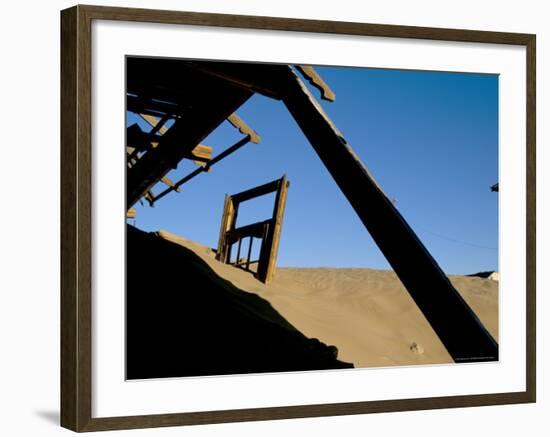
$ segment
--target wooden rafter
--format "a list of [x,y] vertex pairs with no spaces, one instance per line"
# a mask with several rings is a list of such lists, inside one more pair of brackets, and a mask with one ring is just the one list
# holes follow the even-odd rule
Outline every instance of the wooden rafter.
[[228,118],[228,120],[241,134],[249,136],[252,143],[259,144],[260,142],[260,138],[258,134],[252,129],[235,113],[232,113]]
[[304,76],[309,83],[318,89],[321,93],[322,99],[332,102],[336,101],[335,100],[335,94],[330,88],[324,81],[318,73],[312,66],[300,65],[296,65],[297,70]]

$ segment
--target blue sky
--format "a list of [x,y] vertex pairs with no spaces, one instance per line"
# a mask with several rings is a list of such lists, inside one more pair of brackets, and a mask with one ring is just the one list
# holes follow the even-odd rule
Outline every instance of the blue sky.
[[[498,76],[494,75],[331,67],[315,67],[337,96],[335,103],[321,102],[324,108],[381,186],[441,266],[446,273],[465,274],[498,269],[498,194],[490,192],[490,186],[498,181]],[[216,247],[225,193],[235,193],[280,177],[286,173],[290,184],[278,260],[279,266],[312,267],[317,266],[391,268],[282,103],[255,94],[237,113],[261,136],[261,143],[248,145],[183,186],[181,193],[171,193],[153,207],[137,205],[137,227],[149,231],[165,229],[211,247]],[[272,197],[254,201],[241,207],[238,226],[270,216],[273,201]],[[226,122],[202,142],[213,147],[215,155],[237,141],[242,136]],[[174,181],[196,168],[191,162],[183,162],[169,175]],[[128,116],[129,125],[137,120]]]

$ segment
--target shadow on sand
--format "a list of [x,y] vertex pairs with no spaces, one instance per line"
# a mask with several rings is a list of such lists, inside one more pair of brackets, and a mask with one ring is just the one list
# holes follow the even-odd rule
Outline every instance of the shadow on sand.
[[279,314],[268,302],[255,294],[243,291],[219,276],[198,256],[190,250],[150,233],[146,233],[128,225],[127,230],[127,257],[126,336],[127,379],[132,379],[294,371],[349,368],[354,366],[337,360],[337,347],[328,346],[316,339],[308,339]]

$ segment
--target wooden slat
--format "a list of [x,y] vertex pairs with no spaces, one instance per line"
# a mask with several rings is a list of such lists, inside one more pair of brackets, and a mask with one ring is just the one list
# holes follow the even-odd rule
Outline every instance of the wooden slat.
[[285,175],[281,180],[275,204],[273,220],[272,241],[268,242],[270,249],[267,268],[265,274],[264,283],[269,284],[272,280],[275,273],[277,256],[278,256],[279,245],[285,209],[289,183],[287,180]]
[[[140,113],[140,117],[146,121],[152,128],[155,128],[160,121],[160,117],[153,116],[148,114]],[[165,134],[168,129],[163,124],[158,130],[159,134],[161,135]]]
[[252,143],[259,144],[260,138],[258,134],[252,129],[235,113],[232,113],[228,118],[228,120],[241,134],[250,136],[250,140]]
[[315,69],[311,66],[300,65],[296,65],[296,67],[304,77],[308,80],[310,84],[317,88],[321,93],[322,99],[332,102],[334,102],[336,97],[334,93],[330,88],[324,81]]
[[251,199],[257,197],[277,191],[279,187],[280,179],[275,180],[250,189],[243,191],[232,196],[233,202],[237,204]]
[[224,159],[228,156],[234,153],[238,150],[245,145],[249,143],[249,138],[250,137],[246,136],[233,145],[214,157],[203,167],[196,169],[179,180],[175,182],[173,187],[169,187],[157,195],[152,199],[152,202],[159,200],[168,194],[175,189],[186,183],[195,177],[205,172],[209,172],[212,166]]
[[174,191],[179,192],[181,191],[180,187],[176,187],[174,182],[167,176],[165,176],[161,178],[161,182],[170,187],[174,188]]
[[270,225],[273,220],[269,219],[263,221],[250,224],[237,228],[231,229],[226,232],[226,241],[228,244],[232,244],[236,242],[240,239],[248,236],[252,236],[256,238],[262,238],[264,229],[266,225]]
[[231,197],[226,193],[224,202],[224,206],[220,228],[220,232],[217,251],[216,258],[220,261],[225,263],[227,260],[227,253],[225,241],[226,241],[226,234],[231,228],[234,222],[235,210]]

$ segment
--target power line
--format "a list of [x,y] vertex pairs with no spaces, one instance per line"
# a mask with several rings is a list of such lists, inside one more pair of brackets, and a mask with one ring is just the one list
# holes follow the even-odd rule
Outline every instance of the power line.
[[424,232],[444,240],[450,241],[455,243],[474,247],[489,250],[498,250],[498,248],[481,245],[474,243],[469,242],[450,237],[440,234],[431,231],[425,228],[418,226],[415,228],[419,229]]

